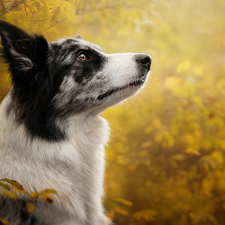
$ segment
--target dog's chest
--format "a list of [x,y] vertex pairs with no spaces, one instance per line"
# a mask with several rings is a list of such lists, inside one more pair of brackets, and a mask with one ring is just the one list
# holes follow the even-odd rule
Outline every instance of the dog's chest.
[[53,142],[40,139],[30,139],[27,134],[24,126],[15,124],[10,116],[6,116],[5,112],[7,100],[7,97],[3,102],[0,108],[0,120],[5,122],[0,126],[0,154],[1,158],[0,163],[0,177],[12,179],[21,183],[28,192],[41,191],[48,188],[55,189],[58,193],[53,197],[54,201],[52,207],[47,208],[43,211],[43,206],[36,206],[37,213],[46,213],[46,215],[58,215],[57,218],[50,218],[48,220],[61,219],[65,216],[74,220],[76,217],[80,221],[88,219],[87,215],[95,215],[97,212],[91,212],[95,209],[100,212],[101,210],[101,197],[103,193],[103,189],[102,185],[104,170],[104,147],[108,138],[108,129],[107,122],[99,116],[84,118],[79,117],[71,118],[68,129],[68,139],[58,142]]
[[[4,110],[1,110],[2,121],[4,121],[0,129],[1,134],[0,148],[1,146],[1,169],[0,173],[1,177],[5,177],[16,180],[22,184],[29,191],[33,191],[42,190],[46,188],[54,188],[59,190],[59,192],[77,192],[85,186],[91,186],[98,182],[102,179],[104,167],[104,146],[108,138],[108,129],[107,122],[100,117],[90,117],[86,119],[76,117],[71,119],[69,122],[69,135],[67,140],[56,142],[51,142],[40,139],[29,140],[24,128],[22,125],[18,126],[14,124],[12,118],[8,118],[5,114]],[[4,105],[6,101],[1,105],[1,109],[5,109]]]

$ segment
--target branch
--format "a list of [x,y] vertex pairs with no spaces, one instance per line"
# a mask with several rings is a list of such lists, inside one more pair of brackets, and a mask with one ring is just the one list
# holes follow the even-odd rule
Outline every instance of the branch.
[[1,4],[4,11],[4,13],[6,13],[5,8],[2,0],[1,3]]
[[25,10],[27,18],[28,18],[28,13],[26,7],[26,5],[27,1],[25,0],[23,0],[23,3],[25,7]]
[[[98,11],[103,11],[109,9],[114,9],[122,5],[120,4],[111,4],[107,5],[105,7],[101,7],[94,9],[93,8],[88,10],[87,11],[84,7],[83,9],[78,8],[76,12],[76,15],[83,15],[92,13]],[[138,8],[140,9],[141,7],[137,5],[125,5],[126,8]],[[82,12],[80,13],[79,11],[83,11],[83,14]]]
[[57,21],[48,27],[47,29],[49,29],[57,24],[58,24],[65,21],[66,20],[68,19],[66,17],[65,19],[58,21]]
[[11,11],[18,6],[22,4],[24,4],[19,2],[17,4],[13,4],[15,5],[13,6],[9,9],[6,11],[4,12],[7,13]]

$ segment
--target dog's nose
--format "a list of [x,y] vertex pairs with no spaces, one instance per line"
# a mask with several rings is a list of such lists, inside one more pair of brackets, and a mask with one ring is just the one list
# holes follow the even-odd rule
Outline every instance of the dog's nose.
[[150,70],[151,64],[151,57],[149,55],[145,54],[137,54],[135,58],[136,62],[137,62],[141,65],[143,66],[148,70]]

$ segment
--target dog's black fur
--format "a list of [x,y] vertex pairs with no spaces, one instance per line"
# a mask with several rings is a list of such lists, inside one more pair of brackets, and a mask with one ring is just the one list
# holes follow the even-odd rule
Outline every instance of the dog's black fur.
[[[16,120],[20,123],[24,122],[29,132],[36,136],[43,138],[50,141],[60,141],[66,138],[64,131],[59,128],[53,121],[60,116],[67,116],[75,112],[79,112],[85,108],[79,101],[72,109],[69,101],[68,106],[60,110],[55,108],[53,98],[59,90],[59,87],[68,71],[74,71],[73,75],[76,82],[83,85],[94,76],[95,72],[101,69],[106,59],[91,47],[82,49],[76,39],[66,39],[62,46],[58,42],[52,43],[48,43],[46,39],[41,35],[35,35],[31,36],[19,28],[4,21],[0,21],[0,35],[2,39],[2,43],[1,53],[2,57],[8,65],[11,74],[13,86],[12,95],[13,99],[13,103],[9,105],[8,114],[13,107],[16,111]],[[88,58],[88,62],[84,63],[76,60],[77,56],[83,52]],[[65,58],[72,53],[73,55],[70,60],[65,60]]]

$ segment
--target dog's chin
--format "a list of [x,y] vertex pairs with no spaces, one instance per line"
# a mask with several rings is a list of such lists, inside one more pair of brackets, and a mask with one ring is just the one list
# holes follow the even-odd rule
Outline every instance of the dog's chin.
[[143,79],[141,80],[140,80],[130,83],[127,85],[121,88],[115,89],[112,94],[111,94],[106,98],[106,102],[115,102],[113,105],[118,103],[123,100],[128,98],[138,93],[144,86],[145,80]]
[[129,92],[130,93],[134,92],[139,89],[143,86],[146,80],[147,76],[148,75],[146,75],[134,81],[129,83],[126,85],[121,87],[117,87],[107,91],[108,92],[102,93],[104,94],[99,95],[97,99],[100,101],[102,101],[106,100],[106,102],[109,97],[113,97],[118,93],[122,95],[125,93]]
[[99,100],[102,104],[96,108],[94,110],[95,113],[99,114],[101,113],[108,108],[117,104],[128,98],[129,98],[135,95],[143,88],[148,76],[149,75],[146,75],[141,78],[134,81],[126,85],[121,87],[115,88],[104,93],[98,96],[98,102]]

